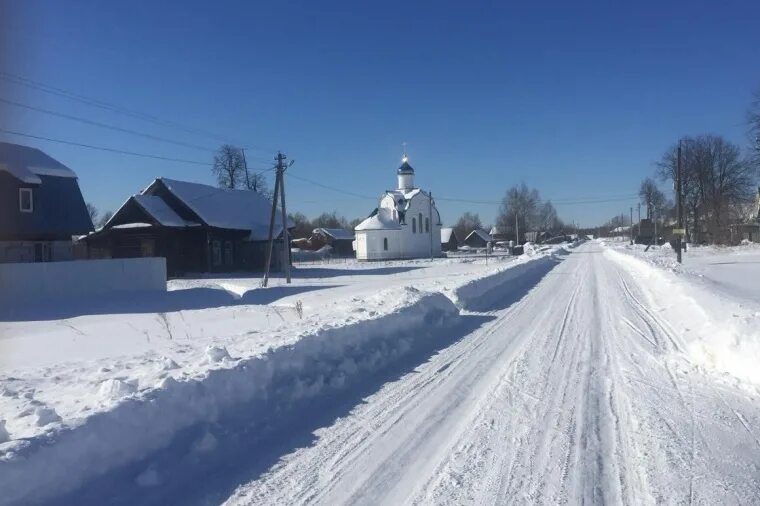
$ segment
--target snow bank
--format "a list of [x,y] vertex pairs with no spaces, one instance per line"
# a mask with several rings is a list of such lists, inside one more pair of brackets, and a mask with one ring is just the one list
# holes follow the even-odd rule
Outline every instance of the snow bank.
[[[698,276],[693,276],[677,268],[674,260],[656,255],[651,259],[635,256],[629,252],[607,248],[604,253],[624,266],[635,276],[641,278],[655,298],[656,305],[662,308],[661,312],[672,325],[684,344],[684,351],[692,361],[706,369],[729,374],[736,378],[760,385],[760,369],[757,365],[760,361],[760,306],[752,301],[734,298]],[[752,283],[750,275],[745,282]]]
[[[205,358],[212,367],[202,378],[183,380],[167,377],[158,388],[145,392],[132,394],[111,410],[88,417],[79,425],[26,439],[0,444],[0,488],[3,492],[0,501],[10,503],[43,501],[76,489],[88,480],[115,468],[136,461],[169,444],[178,431],[200,423],[212,422],[257,400],[276,399],[278,409],[286,410],[324,392],[343,388],[360,377],[387,366],[423,341],[433,339],[457,320],[458,310],[451,300],[439,293],[425,293],[412,288],[402,288],[379,293],[367,300],[369,306],[383,304],[393,306],[389,312],[348,325],[323,327],[299,339],[295,344],[278,348],[262,356],[246,359],[235,359],[222,347],[209,347]],[[116,380],[103,384],[100,393],[104,396],[129,394],[134,391],[131,385]],[[251,423],[268,414],[252,412]],[[41,413],[48,418],[56,413]]]
[[489,275],[469,281],[454,289],[452,295],[452,299],[459,308],[472,311],[486,311],[507,306],[521,296],[525,290],[535,285],[559,260],[553,255],[533,256],[524,255],[517,260]]

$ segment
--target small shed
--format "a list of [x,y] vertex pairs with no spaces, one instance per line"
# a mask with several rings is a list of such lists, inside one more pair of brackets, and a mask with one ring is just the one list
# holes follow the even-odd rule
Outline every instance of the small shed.
[[491,237],[485,230],[479,229],[474,229],[465,239],[465,244],[470,247],[475,248],[486,248],[489,242],[493,241]]
[[441,247],[442,251],[456,251],[459,246],[459,240],[453,228],[447,227],[449,228],[441,228]]

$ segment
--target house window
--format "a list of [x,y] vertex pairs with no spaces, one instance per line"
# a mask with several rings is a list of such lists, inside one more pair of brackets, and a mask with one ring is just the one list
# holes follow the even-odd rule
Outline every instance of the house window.
[[225,265],[233,265],[233,246],[231,241],[225,241],[224,246],[224,261]]
[[32,189],[28,188],[19,188],[19,208],[20,212],[30,213],[33,212],[33,198]]
[[430,232],[430,227],[429,218],[425,218],[425,232],[428,233]]
[[388,249],[388,239],[386,238],[384,238],[383,241],[384,250],[387,251]]
[[222,264],[221,242],[215,239],[212,243],[212,263],[214,266],[218,266]]
[[413,217],[412,220],[412,232],[415,233],[416,233],[416,218]]

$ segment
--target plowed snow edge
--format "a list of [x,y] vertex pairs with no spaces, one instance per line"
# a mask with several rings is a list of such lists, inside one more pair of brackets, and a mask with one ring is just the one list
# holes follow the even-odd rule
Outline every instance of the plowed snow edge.
[[277,399],[278,409],[286,410],[295,405],[331,390],[339,390],[362,375],[382,369],[402,357],[421,341],[433,339],[457,323],[461,309],[482,310],[494,305],[494,298],[510,303],[499,289],[510,283],[535,282],[558,262],[553,256],[538,256],[520,260],[490,275],[467,283],[449,295],[422,292],[410,287],[390,290],[385,295],[399,302],[389,311],[376,317],[337,327],[326,327],[304,336],[295,344],[276,349],[262,356],[237,360],[228,356],[224,350],[210,350],[210,358],[218,362],[220,368],[209,371],[204,377],[180,381],[168,377],[157,389],[128,398],[111,410],[93,415],[79,425],[51,434],[29,439],[0,454],[0,504],[43,502],[75,490],[91,480],[116,468],[142,459],[169,444],[176,433],[195,424],[213,422],[240,405],[254,402],[258,399]]

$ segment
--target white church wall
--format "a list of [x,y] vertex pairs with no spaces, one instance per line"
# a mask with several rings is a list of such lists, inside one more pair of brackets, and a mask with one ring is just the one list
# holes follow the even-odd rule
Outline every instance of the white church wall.
[[[396,230],[369,230],[356,232],[357,249],[356,254],[358,260],[383,260],[403,258],[400,237],[400,231]],[[386,241],[388,246],[385,250]]]

